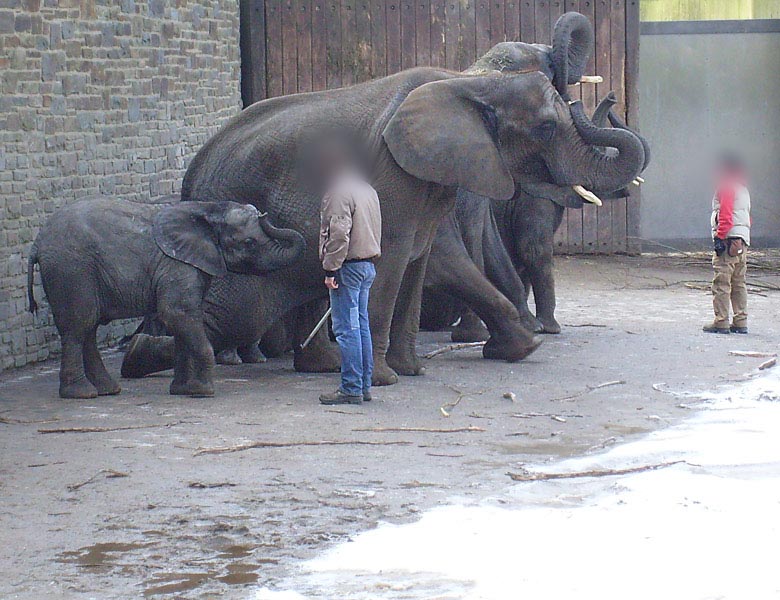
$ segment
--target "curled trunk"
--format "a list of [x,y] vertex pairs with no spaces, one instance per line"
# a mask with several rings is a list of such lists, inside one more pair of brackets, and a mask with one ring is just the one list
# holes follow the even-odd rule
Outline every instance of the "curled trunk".
[[577,83],[583,75],[592,50],[594,37],[592,26],[588,18],[578,12],[567,12],[560,17],[554,27],[551,59],[553,72],[553,84],[561,96],[565,99],[569,99],[567,86]]
[[263,258],[269,263],[269,270],[281,268],[293,262],[302,255],[306,246],[305,240],[301,234],[294,230],[274,227],[268,220],[267,216],[263,215],[259,217],[259,223],[263,231],[269,237],[269,243],[263,250],[269,255]]
[[[629,130],[596,127],[586,115],[581,101],[570,103],[570,112],[576,130],[583,142],[589,146],[583,166],[586,176],[586,180],[592,188],[608,192],[619,189],[631,182],[640,173],[645,161],[644,148],[640,139]],[[608,147],[617,149],[617,156],[609,156],[600,151],[597,147]]]

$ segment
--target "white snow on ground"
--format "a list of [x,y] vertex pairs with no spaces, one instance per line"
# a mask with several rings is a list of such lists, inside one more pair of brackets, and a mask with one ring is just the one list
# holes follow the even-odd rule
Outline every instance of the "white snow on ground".
[[505,600],[517,598],[572,599],[760,600],[780,598],[780,573],[777,567],[780,514],[780,367],[773,372],[707,397],[700,412],[682,423],[596,455],[564,461],[530,470],[561,473],[597,469],[614,469],[677,461],[685,462],[653,471],[618,476],[514,483],[506,495],[470,505],[455,504],[427,511],[417,523],[404,525],[384,524],[336,547],[302,566],[300,574],[283,583],[283,590],[260,590],[254,600],[349,599],[432,599]]

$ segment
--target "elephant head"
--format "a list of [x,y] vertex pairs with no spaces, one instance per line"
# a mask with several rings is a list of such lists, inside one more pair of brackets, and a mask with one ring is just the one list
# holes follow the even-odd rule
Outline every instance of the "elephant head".
[[305,248],[305,241],[302,235],[293,230],[276,228],[269,222],[266,214],[258,212],[257,207],[229,202],[198,202],[193,201],[175,204],[165,208],[156,215],[153,227],[153,235],[156,243],[162,252],[171,258],[191,265],[212,276],[223,276],[229,271],[248,274],[261,274],[278,269],[291,263],[301,256]]
[[[634,179],[644,164],[644,149],[639,139],[631,131],[595,127],[585,115],[580,102],[567,104],[542,72],[535,71],[523,74],[468,76],[431,82],[412,91],[392,116],[384,130],[383,136],[394,159],[404,170],[416,177],[444,185],[457,186],[489,198],[508,199],[514,195],[516,182],[522,179],[527,163],[537,159],[545,165],[555,185],[610,191],[622,188]],[[615,148],[617,155],[605,155],[600,146]]]

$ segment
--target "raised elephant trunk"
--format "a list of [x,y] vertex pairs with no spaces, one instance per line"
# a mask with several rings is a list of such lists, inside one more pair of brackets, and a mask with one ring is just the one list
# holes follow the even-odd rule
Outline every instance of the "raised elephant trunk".
[[648,141],[638,133],[627,126],[612,110],[617,101],[615,93],[612,90],[599,104],[596,109],[591,120],[596,127],[605,128],[608,122],[613,128],[629,131],[639,139],[642,144],[645,158],[641,171],[644,171],[650,163],[651,155],[650,147]]
[[[616,191],[631,182],[639,173],[645,163],[644,147],[639,138],[629,130],[597,127],[587,116],[581,101],[571,102],[569,108],[574,125],[582,140],[589,146],[586,159],[587,181],[593,188],[607,192]],[[608,156],[597,147],[606,147],[615,148],[618,152],[616,156]]]
[[578,12],[567,12],[560,17],[554,27],[551,59],[553,74],[553,84],[558,92],[565,100],[569,99],[567,86],[572,85],[580,81],[583,75],[593,46],[594,36],[592,27],[588,18]]
[[294,261],[304,252],[306,245],[304,237],[299,233],[292,229],[286,229],[274,227],[269,221],[266,214],[261,214],[258,218],[261,227],[264,233],[268,236],[270,241],[268,245],[267,250],[270,256],[266,259],[271,263],[270,269],[283,267]]

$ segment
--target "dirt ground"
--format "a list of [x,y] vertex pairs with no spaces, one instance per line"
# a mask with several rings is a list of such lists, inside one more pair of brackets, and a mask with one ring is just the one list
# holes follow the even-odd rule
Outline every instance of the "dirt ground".
[[[51,361],[1,375],[0,398],[0,598],[250,598],[257,587],[274,584],[299,561],[380,521],[403,522],[415,519],[417,513],[453,498],[482,498],[511,483],[505,473],[522,465],[587,453],[674,422],[690,413],[679,397],[665,392],[706,390],[743,377],[763,360],[729,355],[729,350],[777,351],[780,327],[777,319],[779,292],[761,287],[750,294],[750,336],[702,334],[701,327],[710,317],[710,297],[703,288],[710,275],[704,261],[683,256],[557,258],[559,319],[564,326],[562,335],[546,337],[544,345],[528,360],[515,364],[482,360],[479,349],[455,350],[427,360],[427,374],[376,391],[372,404],[328,409],[317,404],[317,395],[336,386],[337,375],[296,375],[288,357],[257,365],[218,368],[217,398],[198,400],[167,396],[169,375],[124,381],[122,395],[91,401],[61,401],[56,396],[57,363]],[[421,335],[420,354],[450,343],[446,332]],[[198,451],[246,445],[255,442],[286,443],[290,446],[245,448],[219,454]],[[770,271],[753,272],[753,280],[776,288],[780,279]],[[110,431],[44,433],[55,428],[106,428]],[[120,354],[106,353],[109,369],[118,371]],[[403,431],[407,427],[440,431]]]

